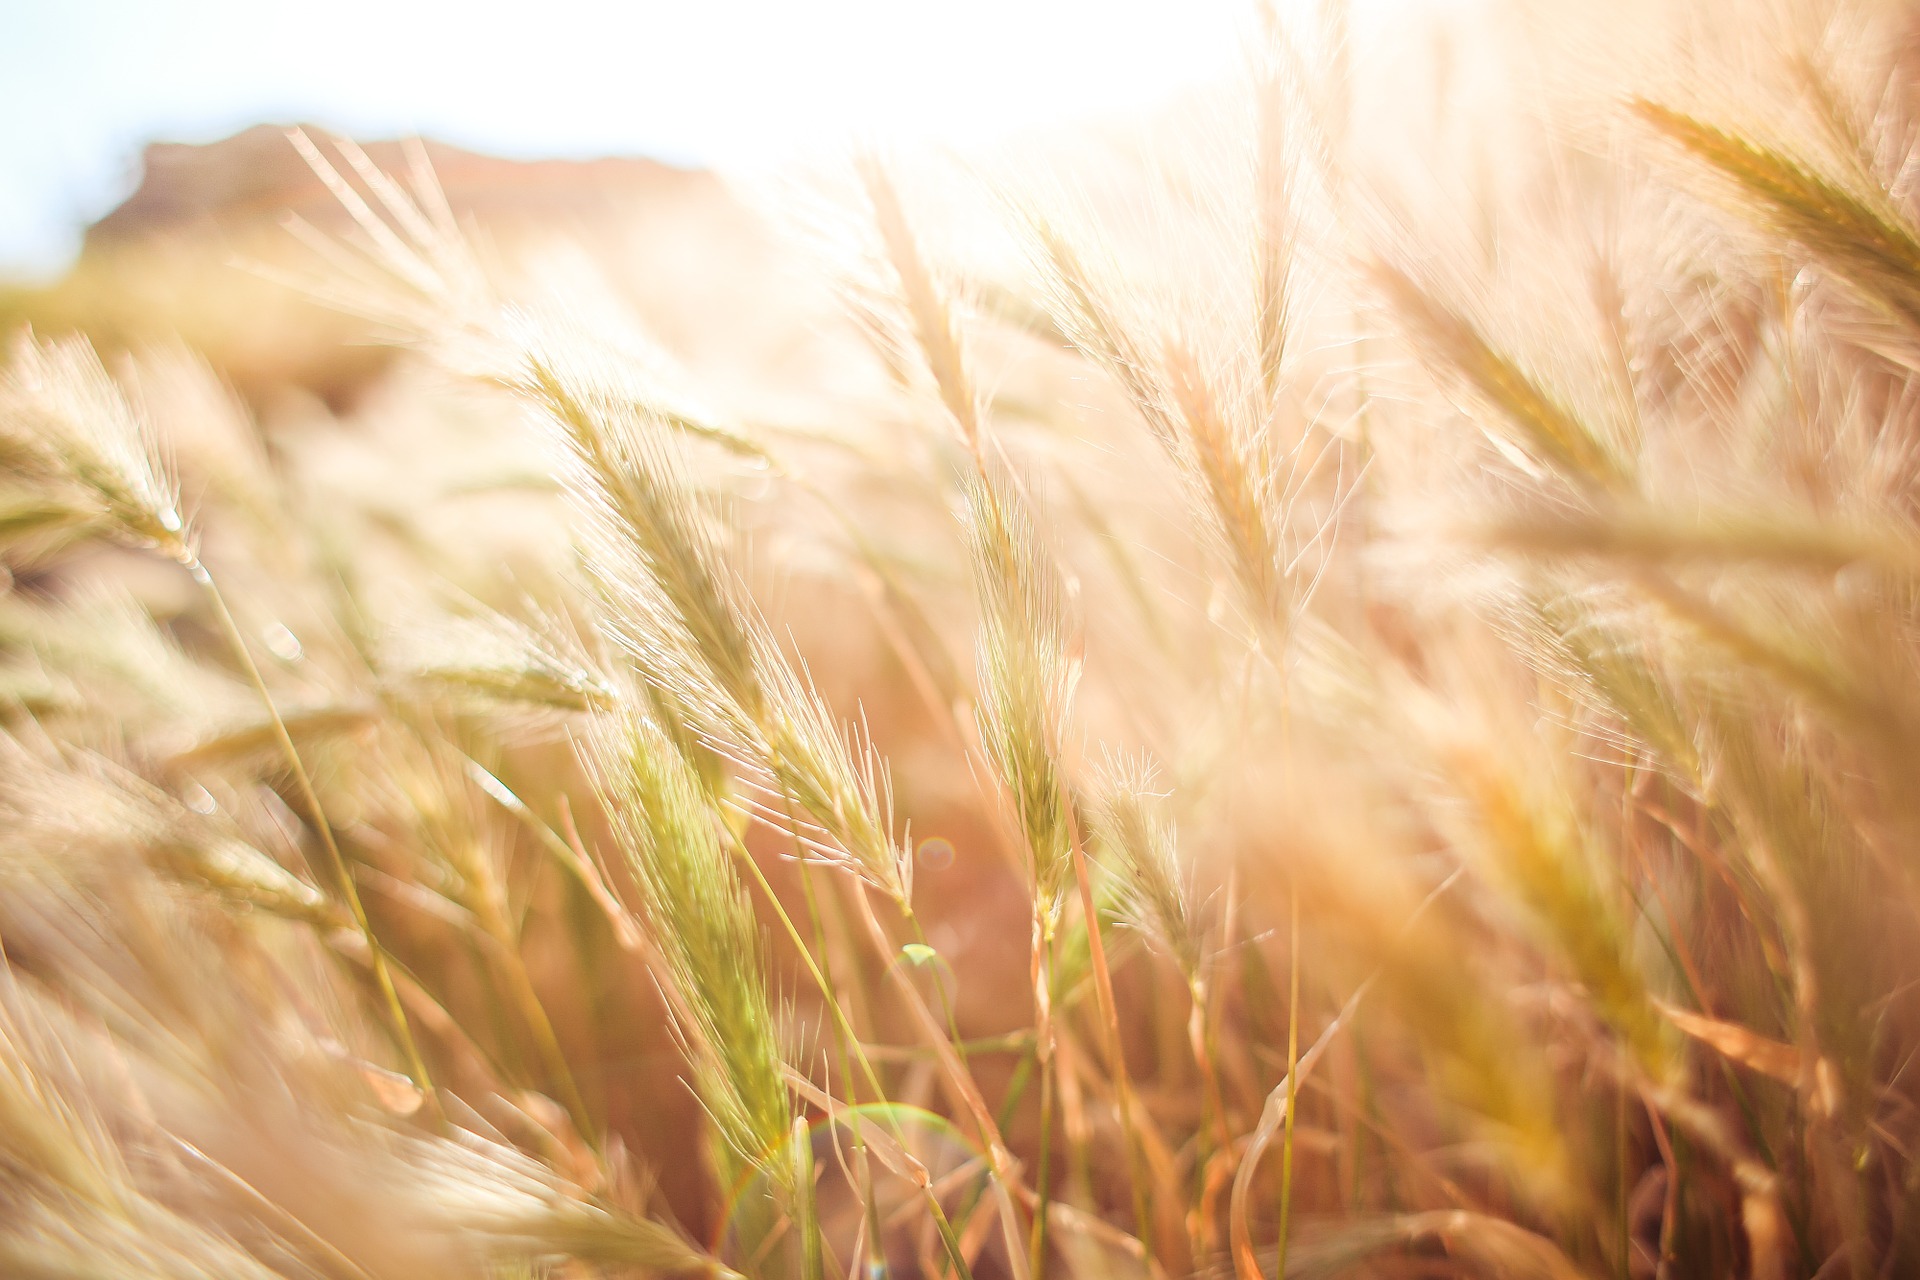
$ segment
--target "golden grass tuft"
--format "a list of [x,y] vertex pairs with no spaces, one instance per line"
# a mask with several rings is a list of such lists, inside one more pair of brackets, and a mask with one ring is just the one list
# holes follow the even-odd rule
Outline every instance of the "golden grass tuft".
[[[423,166],[396,180],[351,144],[291,139],[348,213],[344,238],[296,229],[308,293],[374,322],[395,351],[357,409],[237,399],[181,346],[111,354],[115,335],[15,338],[0,374],[0,1261],[8,1275],[896,1277],[1891,1277],[1920,1271],[1920,799],[1920,471],[1911,329],[1920,319],[1912,15],[1865,4],[1753,74],[1739,4],[1669,50],[1656,23],[1632,26],[1646,64],[1690,68],[1712,110],[1541,41],[1521,53],[1461,16],[1447,54],[1374,42],[1335,5],[1319,28],[1269,15],[1247,79],[1104,148],[1085,141],[962,171],[861,157],[812,217],[835,246],[704,330],[649,326],[653,286],[612,254],[508,271],[455,220]],[[1619,128],[1569,129],[1569,102]]]

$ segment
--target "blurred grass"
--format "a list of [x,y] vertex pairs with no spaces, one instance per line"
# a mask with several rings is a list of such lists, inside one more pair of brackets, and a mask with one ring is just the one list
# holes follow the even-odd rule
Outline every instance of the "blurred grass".
[[[324,233],[102,248],[59,285],[0,296],[14,342],[0,387],[0,1261],[27,1276],[1121,1275],[1898,1276],[1920,1268],[1920,876],[1911,765],[1920,725],[1911,180],[1914,14],[1864,5],[1816,34],[1722,13],[1668,51],[1627,13],[1609,38],[1645,43],[1638,72],[1450,18],[1497,82],[1449,82],[1444,48],[1327,44],[1344,23],[1263,25],[1250,76],[1105,150],[1076,139],[963,173],[921,157],[872,158],[768,197],[777,232],[734,203],[681,206],[657,237],[493,238],[446,207],[424,170],[384,175],[350,143],[303,142],[344,209]],[[1569,99],[1607,125],[1565,128]]]

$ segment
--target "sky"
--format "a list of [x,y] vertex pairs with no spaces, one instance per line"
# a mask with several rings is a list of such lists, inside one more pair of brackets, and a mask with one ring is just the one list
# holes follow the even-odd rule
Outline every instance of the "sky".
[[212,141],[259,121],[315,123],[362,139],[418,133],[476,149],[518,157],[643,154],[686,164],[775,164],[855,141],[975,144],[1047,124],[1146,108],[1233,64],[1249,0],[813,0],[464,1],[438,0],[0,0],[0,273],[19,277],[57,274],[77,249],[81,229],[133,190],[141,145],[151,140]]

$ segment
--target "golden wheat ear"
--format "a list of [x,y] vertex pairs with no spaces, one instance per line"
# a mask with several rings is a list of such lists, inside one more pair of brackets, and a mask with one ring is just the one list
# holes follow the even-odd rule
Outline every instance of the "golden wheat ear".
[[390,684],[427,702],[444,701],[483,708],[517,708],[560,715],[578,714],[611,707],[617,694],[576,637],[567,635],[557,626],[535,627],[502,613],[476,611],[400,631],[383,647],[382,667]]
[[867,158],[860,164],[861,176],[897,287],[898,302],[906,313],[914,338],[941,399],[969,450],[977,457],[982,456],[981,427],[983,407],[972,373],[950,289],[939,281],[922,254],[890,175],[877,159]]
[[1070,855],[1068,794],[1058,757],[1070,711],[1075,674],[1071,659],[1075,645],[1063,606],[1065,590],[1060,569],[1043,545],[1024,490],[985,429],[983,405],[976,390],[959,318],[949,292],[925,261],[888,174],[875,160],[862,165],[862,175],[896,287],[895,305],[903,312],[953,427],[973,464],[961,481],[971,568],[982,617],[978,647],[978,725],[983,747],[1006,795],[1030,856],[1042,914],[1051,923],[1059,918]]
[[1464,313],[1449,305],[1410,271],[1381,259],[1370,270],[1372,282],[1400,320],[1423,362],[1444,383],[1458,387],[1498,417],[1500,435],[1582,490],[1601,494],[1629,491],[1633,482],[1627,465],[1592,427],[1585,423]]
[[[189,534],[180,509],[178,486],[149,427],[140,419],[85,338],[43,343],[27,333],[14,343],[0,388],[0,456],[11,455],[13,464],[42,485],[38,507],[66,508],[62,521],[90,520],[99,530],[136,546],[157,548],[168,554],[186,555]],[[34,517],[31,506],[26,513],[29,527],[55,518],[45,511]],[[50,504],[45,499],[58,495],[63,501]]]
[[1853,182],[1841,181],[1801,156],[1647,99],[1635,98],[1628,105],[1635,116],[1719,179],[1733,207],[1759,227],[1795,244],[1866,299],[1909,326],[1920,328],[1920,233],[1887,190],[1858,175]]
[[[759,818],[792,831],[822,857],[854,869],[902,904],[908,901],[910,865],[894,838],[886,765],[863,735],[845,733],[801,666],[787,657],[751,600],[738,570],[714,533],[714,513],[692,486],[669,420],[597,386],[536,362],[529,372],[534,398],[555,423],[567,454],[569,487],[586,524],[587,564],[606,595],[600,623],[682,723],[761,786],[739,797]],[[781,801],[790,799],[802,812],[789,815]]]
[[[1175,326],[1149,325],[1125,305],[1125,288],[1117,269],[1091,256],[1049,220],[1029,212],[1028,227],[1048,306],[1075,349],[1112,378],[1178,471],[1195,525],[1227,566],[1254,635],[1289,632],[1312,589],[1300,569],[1309,549],[1328,535],[1324,528],[1302,540],[1292,527],[1297,498],[1322,469],[1327,452],[1308,458],[1300,443],[1282,448],[1273,439],[1274,407],[1280,395],[1290,309],[1290,247],[1262,241],[1262,274],[1256,320],[1260,368],[1251,380],[1200,359],[1191,340]],[[1282,215],[1268,211],[1265,235],[1282,236]]]

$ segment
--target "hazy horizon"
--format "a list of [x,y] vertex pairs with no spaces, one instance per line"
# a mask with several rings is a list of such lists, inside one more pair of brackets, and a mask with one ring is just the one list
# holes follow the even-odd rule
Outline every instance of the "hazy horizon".
[[522,158],[640,154],[687,165],[753,164],[791,158],[850,138],[975,144],[1028,128],[1149,105],[1232,63],[1236,30],[1250,6],[1231,0],[1129,5],[1129,22],[1110,21],[1114,6],[1082,0],[984,0],[957,26],[934,5],[831,0],[805,10],[748,0],[682,7],[555,0],[532,25],[503,3],[471,4],[453,24],[441,5],[343,0],[320,15],[291,5],[195,0],[146,7],[124,0],[22,5],[0,61],[0,275],[53,276],[70,262],[84,229],[137,185],[141,147],[152,141],[210,142],[257,123],[307,121],[361,137],[421,134],[480,151]]

